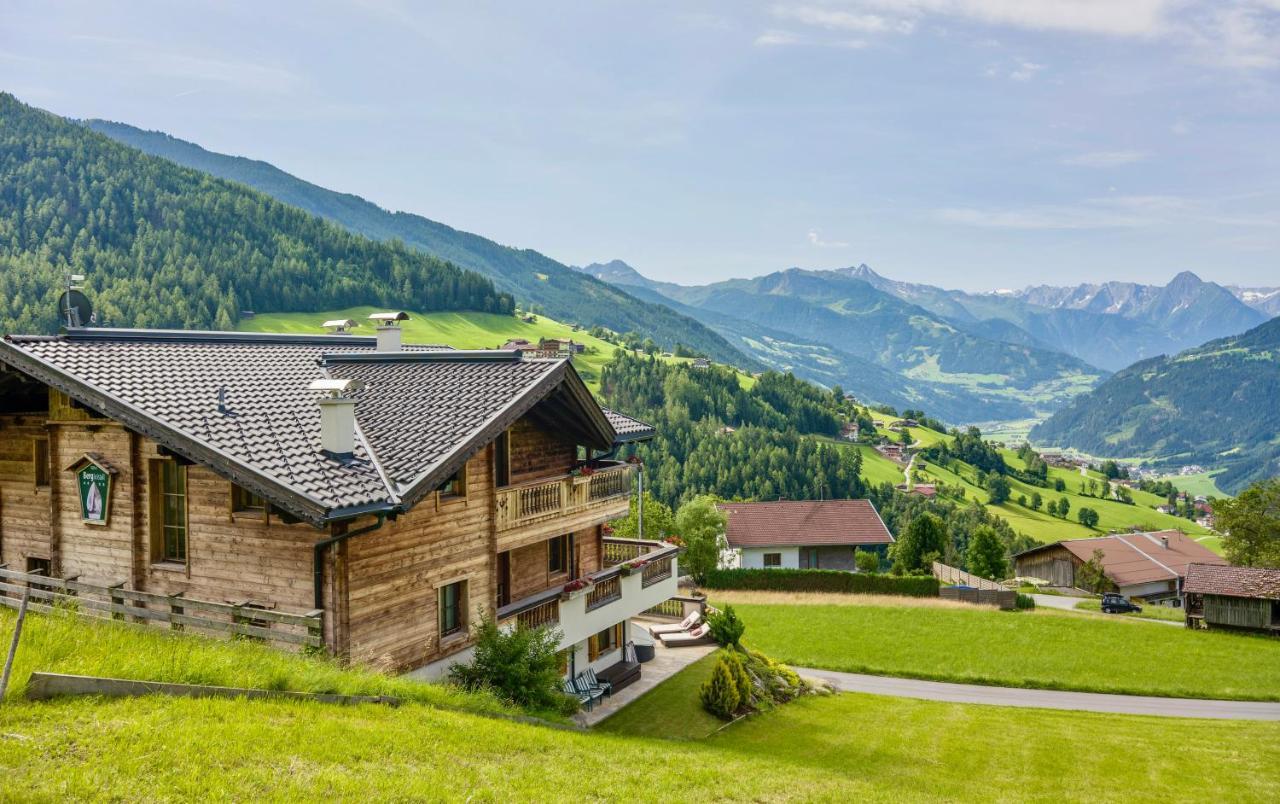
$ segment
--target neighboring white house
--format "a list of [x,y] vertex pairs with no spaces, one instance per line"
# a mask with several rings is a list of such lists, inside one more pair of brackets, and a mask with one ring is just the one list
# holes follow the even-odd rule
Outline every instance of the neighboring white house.
[[858,548],[883,555],[894,539],[876,510],[868,500],[854,500],[796,501],[725,503],[718,506],[727,516],[726,536],[727,548],[720,558],[722,567],[855,570],[854,553]]

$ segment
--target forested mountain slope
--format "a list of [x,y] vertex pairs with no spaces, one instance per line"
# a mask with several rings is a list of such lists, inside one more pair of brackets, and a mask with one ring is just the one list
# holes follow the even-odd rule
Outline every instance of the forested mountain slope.
[[51,114],[26,106],[7,94],[0,94],[0,331],[51,331],[58,326],[55,303],[65,272],[84,273],[101,323],[117,326],[232,328],[240,310],[283,311],[320,309],[357,303],[427,310],[467,310],[506,313],[514,308],[512,296],[497,291],[490,279],[397,244],[373,242],[250,189],[142,153]]
[[1228,467],[1216,480],[1222,489],[1234,494],[1253,480],[1280,474],[1280,319],[1274,319],[1241,335],[1216,340],[1173,356],[1142,361],[1114,375],[1091,393],[1077,399],[1031,432],[1036,440],[1049,444],[1073,447],[1097,455],[1144,456],[1173,463],[1197,463]]
[[640,301],[612,285],[572,269],[533,250],[511,248],[415,214],[387,211],[360,197],[323,188],[293,176],[265,162],[211,152],[160,132],[145,131],[120,123],[90,119],[83,125],[142,151],[215,176],[246,184],[283,202],[332,221],[350,231],[379,241],[400,240],[406,245],[490,277],[499,289],[514,294],[518,300],[559,320],[641,334],[669,349],[680,343],[720,360],[749,368],[761,367],[708,328],[659,304]]

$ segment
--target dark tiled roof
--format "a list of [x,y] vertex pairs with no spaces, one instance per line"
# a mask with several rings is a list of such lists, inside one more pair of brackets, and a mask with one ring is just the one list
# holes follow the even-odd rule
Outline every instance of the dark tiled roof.
[[[403,354],[376,353],[376,339],[351,336],[299,336],[122,330],[76,330],[62,337],[7,337],[0,345],[0,359],[199,463],[207,465],[313,523],[363,507],[411,503],[434,488],[497,433],[553,391],[558,404],[575,404],[587,435],[602,449],[614,440],[614,432],[566,360],[522,360],[511,352],[459,352],[440,346],[406,346]],[[307,386],[323,377],[364,380],[366,387],[356,394],[358,431],[353,457],[346,461],[321,454],[319,396]],[[225,389],[225,409],[219,409],[219,390]]]
[[1280,600],[1280,569],[1240,567],[1194,563],[1188,566],[1184,588],[1185,592],[1249,598],[1262,598]]
[[616,442],[623,443],[651,439],[655,434],[655,428],[651,425],[642,421],[607,408],[601,408],[617,435]]
[[1023,552],[1019,556],[1026,555],[1055,546],[1060,546],[1082,561],[1090,561],[1095,550],[1101,550],[1104,574],[1119,586],[1170,580],[1185,576],[1188,565],[1194,562],[1210,564],[1224,564],[1224,560],[1191,538],[1174,529],[1160,532],[1116,534],[1094,538],[1062,541]]
[[876,510],[868,500],[852,500],[754,502],[721,504],[719,508],[727,514],[726,538],[730,547],[805,546],[887,544],[895,541]]

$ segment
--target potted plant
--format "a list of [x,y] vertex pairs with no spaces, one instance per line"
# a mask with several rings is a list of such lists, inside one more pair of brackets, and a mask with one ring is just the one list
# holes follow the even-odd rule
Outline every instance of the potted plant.
[[593,588],[593,584],[585,579],[575,579],[565,584],[562,591],[562,597],[567,600],[571,600],[576,598]]
[[636,573],[641,572],[648,562],[641,559],[633,559],[619,565],[621,574],[625,576],[629,576]]

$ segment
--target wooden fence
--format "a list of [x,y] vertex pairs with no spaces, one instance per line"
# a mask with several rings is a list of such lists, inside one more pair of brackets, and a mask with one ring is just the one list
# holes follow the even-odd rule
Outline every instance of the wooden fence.
[[996,582],[935,561],[932,565],[932,574],[944,584],[969,586],[979,590],[1001,591],[1006,588]]
[[943,599],[954,600],[972,604],[997,606],[1002,609],[1009,610],[1016,608],[1017,593],[1013,590],[995,589],[981,589],[958,587],[942,587],[939,591],[939,596]]
[[29,608],[35,612],[70,611],[84,616],[126,621],[149,625],[167,623],[171,630],[244,637],[299,647],[323,648],[323,610],[315,610],[302,614],[282,612],[263,608],[252,603],[234,604],[189,599],[181,595],[164,595],[127,589],[121,584],[106,586],[83,583],[74,578],[60,579],[16,571],[0,564],[0,604],[17,609],[24,591],[31,590]]

